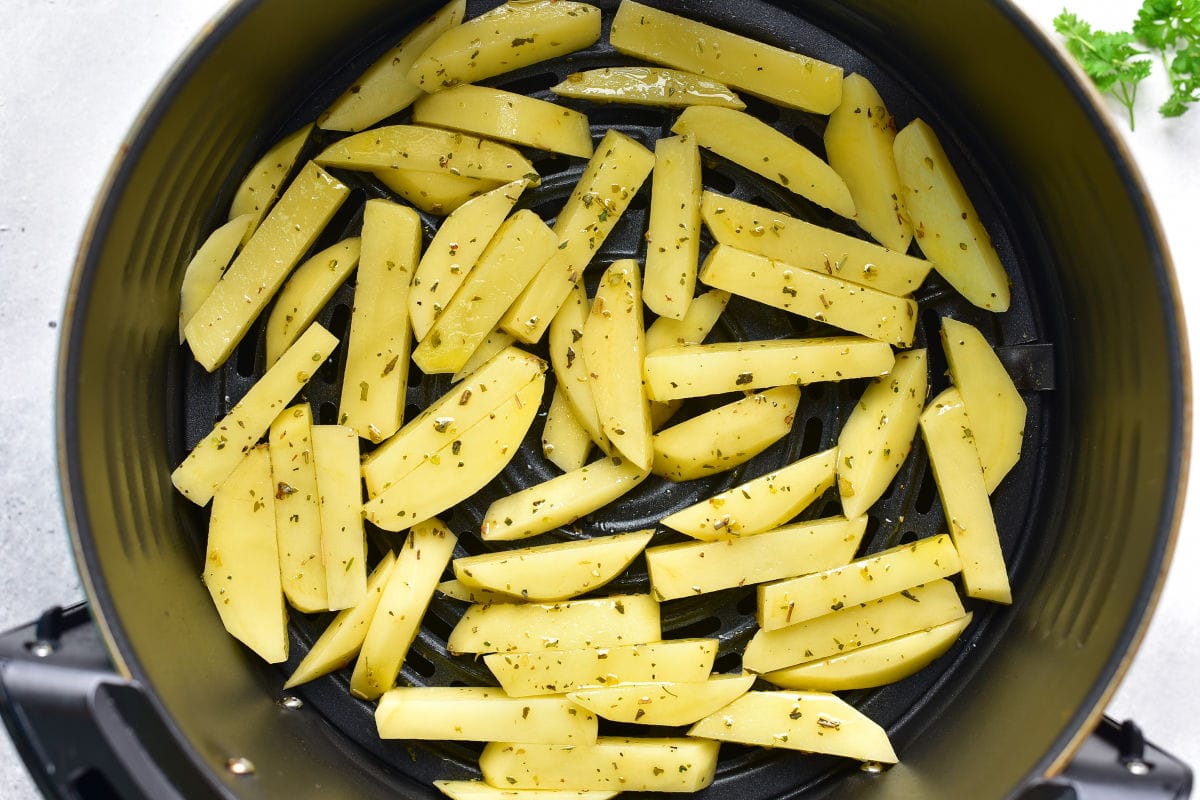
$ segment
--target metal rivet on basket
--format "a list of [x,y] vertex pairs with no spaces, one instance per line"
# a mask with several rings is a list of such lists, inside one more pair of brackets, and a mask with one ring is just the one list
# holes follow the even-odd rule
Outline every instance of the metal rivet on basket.
[[249,775],[254,773],[256,769],[254,764],[248,759],[244,757],[229,758],[226,763],[226,769],[232,774],[240,776]]
[[300,698],[292,695],[284,695],[278,702],[279,707],[290,710],[294,710],[302,708],[304,704]]
[[1143,776],[1149,774],[1152,769],[1152,765],[1143,760],[1134,758],[1125,762],[1126,769],[1132,774],[1138,776]]
[[866,761],[861,764],[860,769],[863,772],[870,774],[879,774],[883,772],[884,768],[880,762],[874,761]]

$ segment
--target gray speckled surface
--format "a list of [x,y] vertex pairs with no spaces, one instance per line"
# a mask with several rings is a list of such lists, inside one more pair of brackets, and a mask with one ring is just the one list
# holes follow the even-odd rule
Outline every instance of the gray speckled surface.
[[[0,200],[0,369],[6,384],[0,396],[0,416],[6,427],[0,443],[0,609],[0,630],[28,621],[48,605],[76,600],[83,596],[65,535],[55,462],[53,399],[59,324],[76,245],[111,158],[149,93],[180,51],[225,4],[215,0],[8,0],[0,38],[0,173],[5,185]],[[1200,564],[1199,517],[1186,511],[1175,564],[1149,635],[1109,709],[1115,716],[1136,718],[1157,741],[1194,764],[1200,764],[1200,695],[1194,688],[1195,667],[1200,661],[1200,628],[1195,621],[1200,585],[1191,575]],[[1166,92],[1159,81],[1150,81],[1138,102],[1140,130],[1126,137],[1161,215],[1176,260],[1185,304],[1190,312],[1200,308],[1200,227],[1195,224],[1196,190],[1200,179],[1200,110],[1176,121],[1161,121],[1153,111]],[[0,735],[0,798],[30,800],[38,796],[6,737]],[[1111,30],[1129,24],[1139,4],[1136,0],[1092,0],[1074,3],[1098,26]],[[1061,7],[1061,0],[1016,0],[1044,29]]]

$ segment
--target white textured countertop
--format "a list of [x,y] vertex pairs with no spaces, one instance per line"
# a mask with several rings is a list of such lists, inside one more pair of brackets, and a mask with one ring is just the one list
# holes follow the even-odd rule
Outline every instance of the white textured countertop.
[[[112,157],[149,93],[177,55],[225,3],[212,0],[9,0],[0,34],[0,166],[5,189],[0,196],[0,372],[7,386],[0,394],[0,417],[6,427],[0,442],[0,612],[0,631],[28,621],[49,605],[74,601],[82,596],[65,535],[55,463],[53,408],[58,334],[67,283],[81,231]],[[1109,711],[1113,716],[1138,720],[1151,739],[1196,766],[1200,766],[1200,692],[1196,691],[1196,668],[1200,661],[1200,584],[1192,571],[1200,568],[1200,518],[1192,501],[1185,514],[1174,565],[1150,631]],[[1138,131],[1123,130],[1167,232],[1192,330],[1200,330],[1200,226],[1196,220],[1200,182],[1200,110],[1176,120],[1161,120],[1154,110],[1167,93],[1166,84],[1160,71],[1144,84],[1138,104]],[[1097,26],[1109,30],[1128,26],[1136,14],[1137,0],[1077,0],[1071,4]],[[0,798],[30,800],[37,794],[6,737],[0,735]],[[1015,0],[1047,31],[1063,0]],[[1200,469],[1193,469],[1189,495],[1194,500],[1200,489]],[[1123,111],[1114,104],[1114,117],[1123,125]]]

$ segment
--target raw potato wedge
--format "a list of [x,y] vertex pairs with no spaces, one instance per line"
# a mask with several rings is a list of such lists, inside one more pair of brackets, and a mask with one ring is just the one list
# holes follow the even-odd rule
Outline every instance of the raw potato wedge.
[[465,203],[450,214],[438,229],[421,259],[414,277],[408,300],[412,328],[418,341],[423,340],[439,315],[461,285],[528,185],[524,180],[505,184]]
[[531,285],[513,305],[502,322],[502,328],[524,342],[533,343],[539,340],[567,298],[572,286],[578,282],[594,254],[601,246],[653,168],[654,158],[652,153],[633,139],[615,130],[608,130],[556,219],[553,229],[559,240],[559,250],[543,267]]
[[442,175],[508,182],[523,179],[537,182],[537,174],[530,162],[511,146],[485,140],[463,133],[416,125],[394,125],[368,130],[337,141],[320,153],[315,160],[323,166],[361,171],[396,170],[424,171]]
[[803,197],[844,217],[855,217],[855,206],[845,182],[829,165],[805,147],[774,128],[745,112],[713,106],[691,106],[684,110],[671,128],[673,133],[693,135],[700,146],[776,183]]
[[1008,372],[977,328],[945,316],[942,320],[941,339],[948,363],[952,382],[960,392],[975,440],[984,474],[985,485],[989,495],[1020,458],[1027,408]]
[[605,457],[578,469],[550,479],[494,501],[485,512],[480,537],[485,541],[501,541],[522,539],[565,526],[628,493],[649,475],[649,471],[618,457]]
[[645,279],[643,294],[647,307],[660,316],[682,319],[693,298],[699,261],[700,227],[701,164],[699,150],[694,137],[685,135],[658,139],[656,143],[648,228]]
[[311,430],[314,460],[320,497],[320,512],[322,527],[322,556],[325,567],[329,610],[338,610],[355,606],[365,597],[367,588],[366,545],[362,514],[358,437],[354,430],[346,426],[314,425]]
[[707,681],[692,683],[670,682],[629,683],[612,687],[581,690],[567,693],[567,698],[603,718],[625,723],[678,726],[691,724],[727,705],[749,690],[755,679],[754,675],[713,675]]
[[585,428],[580,424],[561,386],[556,386],[547,413],[542,436],[542,451],[546,459],[565,472],[570,472],[581,468],[585,465],[592,446],[592,440]]
[[868,555],[845,564],[823,569],[797,577],[758,586],[758,623],[763,630],[775,630],[848,607],[862,604],[957,573],[961,568],[961,561],[949,536],[943,534]]
[[342,241],[310,257],[293,272],[278,294],[266,325],[266,364],[273,365],[313,321],[358,264],[360,251],[360,239],[354,237]]
[[602,276],[579,343],[602,433],[618,452],[642,470],[648,470],[653,460],[652,435],[649,405],[643,386],[641,366],[645,355],[645,333],[643,314],[641,274],[636,261],[624,259],[613,263]]
[[915,300],[896,296],[734,248],[719,243],[710,253],[701,269],[700,280],[711,286],[729,291],[783,310],[900,347],[909,347],[914,340],[918,308]]
[[437,587],[437,591],[448,597],[465,602],[482,605],[500,602],[506,602],[511,603],[520,602],[520,598],[502,593],[468,587],[456,579],[440,582]]
[[368,577],[367,592],[363,600],[353,607],[341,610],[313,645],[284,685],[285,690],[305,683],[333,672],[350,664],[358,653],[365,638],[370,623],[395,564],[395,556],[389,551]]
[[198,443],[171,476],[172,484],[188,499],[201,506],[206,505],[219,485],[223,483],[268,429],[277,416],[308,381],[338,344],[338,339],[318,324],[313,324],[300,338],[251,388],[226,416],[214,426],[213,431]]
[[849,516],[863,514],[884,494],[910,453],[927,395],[928,371],[926,350],[918,349],[898,354],[890,373],[871,382],[845,422],[838,438],[837,463],[838,486],[844,513]]
[[550,745],[521,745],[505,742],[494,742],[486,745],[480,758],[480,768],[486,781],[491,784],[519,789],[553,788],[563,790],[609,790],[659,792],[695,792],[711,784],[715,774],[719,746],[718,742],[686,738],[645,738],[599,737],[595,744],[578,746]]
[[613,21],[610,40],[614,48],[623,53],[703,75],[786,107],[827,114],[837,107],[841,99],[842,68],[629,0],[623,0]]
[[267,447],[262,445],[251,449],[215,495],[210,520],[203,578],[227,631],[269,663],[280,663],[288,658],[287,614],[280,578],[279,554],[276,532],[270,458]]
[[[711,290],[692,299],[683,318],[658,317],[646,330],[646,354],[669,346],[702,343],[711,331],[728,303],[730,294],[720,290]],[[651,400],[650,404],[651,424],[653,430],[657,431],[666,424],[682,406],[682,400],[660,402]]]
[[620,791],[591,791],[587,790],[573,791],[526,789],[522,790],[504,789],[492,787],[482,781],[464,780],[434,780],[434,786],[452,800],[610,800],[618,795]]
[[825,658],[958,619],[966,613],[954,584],[943,578],[860,606],[853,606],[774,631],[757,631],[743,652],[743,668],[750,672],[767,673],[798,664]]
[[521,549],[500,551],[455,559],[453,565],[455,575],[465,586],[499,592],[536,602],[546,602],[564,600],[605,585],[619,574],[642,552],[655,531],[650,530],[569,541]]
[[493,330],[507,309],[556,250],[559,241],[549,227],[532,211],[523,208],[505,221],[480,256],[474,267],[413,353],[413,362],[427,374],[454,373],[465,365],[477,348]]
[[841,103],[831,114],[823,136],[829,165],[846,181],[857,211],[856,220],[861,228],[890,250],[900,253],[907,252],[913,235],[903,200],[893,147],[897,125],[873,85],[863,75],[851,74],[843,78]]
[[669,515],[661,520],[661,524],[701,540],[707,541],[756,534],[771,530],[793,518],[823,494],[834,484],[837,449],[830,449],[807,457]]
[[439,173],[400,169],[382,169],[373,171],[374,176],[387,187],[417,208],[431,214],[445,216],[450,214],[469,201],[499,187],[502,182],[453,175],[449,173]]
[[591,384],[583,357],[581,340],[590,310],[590,305],[582,283],[576,283],[570,289],[566,301],[555,316],[549,327],[548,340],[550,359],[559,389],[563,392],[578,422],[588,434],[592,442],[605,449],[612,448],[601,428]]
[[507,694],[513,697],[521,697],[616,685],[622,683],[655,681],[700,682],[709,678],[717,652],[718,641],[714,639],[680,639],[660,642],[599,648],[557,649],[518,653],[494,653],[484,656],[485,662]]
[[451,377],[451,383],[458,383],[475,372],[488,362],[515,343],[515,339],[510,335],[499,330],[495,330],[488,334],[479,345],[465,364],[455,373]]
[[661,640],[659,605],[648,595],[618,595],[609,597],[570,600],[551,604],[499,604],[470,607],[452,631],[446,646],[452,654],[473,653],[516,653],[546,650],[572,649],[649,643]]
[[439,520],[433,519],[414,526],[396,556],[396,561],[368,627],[350,682],[351,694],[371,701],[392,688],[414,640],[439,580],[451,558],[458,538]]
[[243,179],[235,193],[229,212],[230,221],[247,213],[252,215],[247,234],[252,233],[271,208],[288,176],[292,171],[302,150],[309,139],[313,126],[309,124],[284,137],[269,149],[255,164]]
[[308,250],[349,194],[349,188],[312,163],[304,167],[254,233],[185,328],[185,336],[197,360],[209,373],[218,368],[239,344],[251,325],[273,297],[291,270]]
[[746,104],[723,83],[688,72],[666,68],[638,66],[613,66],[569,74],[564,81],[550,88],[558,96],[587,100],[598,103],[621,103],[673,108],[681,108],[691,105],[714,105],[743,110]]
[[467,686],[455,687],[422,686],[393,688],[380,697],[375,714],[378,733],[382,739],[477,741],[505,740],[512,742],[547,744],[592,744],[596,740],[598,725],[596,716],[562,696],[511,698],[498,688]]
[[912,632],[884,642],[855,649],[846,653],[763,675],[764,679],[782,688],[833,692],[877,687],[898,681],[919,671],[946,652],[966,628],[973,615],[969,613],[960,618],[923,630]]
[[444,33],[428,46],[409,70],[408,79],[426,92],[434,93],[461,83],[473,83],[526,66],[589,47],[600,38],[600,10],[593,6],[568,0],[534,0],[530,2],[504,4]]
[[312,613],[328,609],[327,583],[322,552],[322,527],[316,469],[313,456],[311,407],[305,403],[284,410],[271,424],[269,440],[281,576],[284,593],[291,605],[304,613]]
[[726,342],[704,345],[687,345],[664,348],[647,355],[644,362],[646,392],[653,399],[659,401],[788,385],[799,385],[885,375],[892,367],[895,355],[888,344],[861,337],[819,337],[821,338]]
[[703,220],[717,242],[894,295],[907,295],[921,286],[932,267],[930,262],[816,225],[780,212],[706,190],[702,195],[701,210]]
[[1009,279],[988,234],[960,180],[935,134],[922,120],[916,119],[897,134],[894,146],[895,159],[902,188],[904,202],[920,249],[934,264],[934,268],[965,298],[978,307],[997,312],[1007,311],[1010,303]]
[[355,80],[353,84],[318,117],[317,126],[327,130],[355,132],[365,129],[405,109],[423,94],[423,90],[408,78],[408,72],[419,56],[446,30],[461,23],[465,15],[465,0],[452,0],[404,37],[397,45],[386,52]]
[[662,601],[755,584],[846,564],[857,550],[866,528],[866,518],[831,517],[824,519],[799,523],[752,536],[708,542],[688,542],[648,548],[645,553],[653,597]]
[[962,561],[962,580],[966,596],[1009,605],[1012,599],[1006,566],[971,425],[959,389],[951,387],[934,398],[921,416],[920,425],[949,530]]
[[518,145],[583,158],[591,158],[593,147],[588,119],[584,114],[546,101],[489,87],[464,84],[423,96],[416,103],[413,109],[414,123],[447,128]]
[[363,459],[362,470],[369,498],[373,497],[426,461],[430,455],[449,445],[466,430],[492,415],[524,387],[542,376],[546,365],[540,359],[517,348],[507,348],[470,376],[462,384],[455,386]]
[[801,392],[796,386],[785,386],[759,392],[691,418],[654,435],[654,460],[651,471],[655,474],[673,481],[684,481],[728,470],[752,458],[789,433],[793,424]]
[[197,250],[185,269],[180,291],[179,337],[181,344],[185,339],[186,325],[214,288],[242,242],[247,238],[255,216],[251,213],[246,213],[232,219],[212,232]]
[[365,203],[362,236],[362,257],[358,270],[339,408],[339,422],[354,429],[361,438],[377,443],[393,435],[401,426],[406,392],[411,339],[407,300],[410,283],[420,255],[421,223],[419,216],[410,208],[383,199],[372,199]]
[[516,454],[537,413],[544,389],[544,376],[538,375],[482,420],[460,432],[450,443],[424,456],[422,461],[404,476],[391,481],[362,507],[367,519],[381,529],[398,532],[436,515],[474,494],[499,474]]
[[725,708],[697,723],[688,732],[689,736],[777,748],[782,748],[841,756],[865,761],[896,763],[898,759],[884,729],[835,695],[819,692],[755,691],[744,695]]

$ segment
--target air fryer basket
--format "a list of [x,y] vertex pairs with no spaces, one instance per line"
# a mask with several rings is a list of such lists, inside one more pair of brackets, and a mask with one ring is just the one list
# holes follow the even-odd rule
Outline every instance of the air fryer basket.
[[[903,763],[877,777],[839,760],[725,745],[716,783],[705,797],[923,797],[1000,796],[1049,769],[1095,718],[1152,602],[1177,520],[1186,426],[1181,330],[1168,264],[1136,181],[1093,108],[1059,62],[1008,7],[991,3],[782,3],[688,0],[679,11],[773,43],[784,44],[869,76],[901,124],[921,115],[940,133],[1013,278],[1013,309],[999,316],[974,309],[934,276],[921,288],[917,346],[930,346],[932,392],[947,384],[937,331],[942,315],[977,324],[997,347],[1030,406],[1022,460],[993,497],[1017,600],[1011,609],[973,603],[976,619],[960,643],[931,668],[898,684],[848,697],[889,729]],[[318,783],[334,795],[435,797],[430,780],[474,775],[478,746],[379,741],[370,706],[350,697],[342,674],[297,689],[303,708],[280,703],[282,682],[329,619],[292,613],[292,657],[284,669],[262,665],[223,632],[199,579],[207,514],[173,493],[168,472],[264,369],[259,327],[221,370],[209,376],[173,341],[175,293],[186,258],[226,210],[237,177],[275,137],[307,122],[435,3],[354,2],[330,9],[307,2],[237,5],[167,84],[118,170],[78,278],[63,373],[65,475],[81,563],[91,598],[118,664],[144,684],[194,758],[241,797],[307,796]],[[805,386],[792,436],[739,470],[676,486],[653,477],[616,505],[553,535],[560,538],[647,528],[668,512],[833,444],[863,382]],[[931,475],[919,442],[889,494],[872,511],[866,547],[870,552],[945,530]],[[719,671],[734,671],[753,628],[754,591],[743,588],[664,604],[665,635],[720,637]],[[466,605],[438,596],[400,679],[422,685],[492,682],[480,661],[445,655],[445,637]],[[535,422],[521,454],[491,486],[444,518],[460,536],[459,555],[485,549],[474,533],[490,500],[555,474],[540,454],[541,422]],[[850,232],[856,226],[728,162],[705,155],[706,187]],[[821,335],[827,328],[735,298],[712,339]],[[548,88],[572,71],[628,61],[607,49],[607,34],[588,51],[486,82],[552,100]],[[648,145],[668,132],[674,113],[635,107],[583,105],[597,134],[612,126]],[[520,204],[552,219],[583,168],[580,160],[531,154],[543,181]],[[612,259],[642,256],[648,192],[644,188],[596,258],[590,280]],[[824,118],[747,99],[749,110],[820,153]],[[389,193],[367,174],[338,173],[356,192],[314,248],[358,232],[363,200]],[[335,422],[343,351],[338,351],[304,392],[320,421]],[[406,417],[445,391],[449,380],[412,371]],[[353,289],[346,285],[319,319],[338,336],[346,335]],[[646,591],[644,565],[603,591]],[[240,756],[258,765],[254,776],[232,776],[223,765]],[[840,510],[833,492],[806,513],[813,518]],[[372,551],[399,544],[403,536],[371,531]],[[312,152],[337,134],[318,133]],[[683,538],[660,529],[655,543]],[[684,415],[707,407],[692,400]]]

